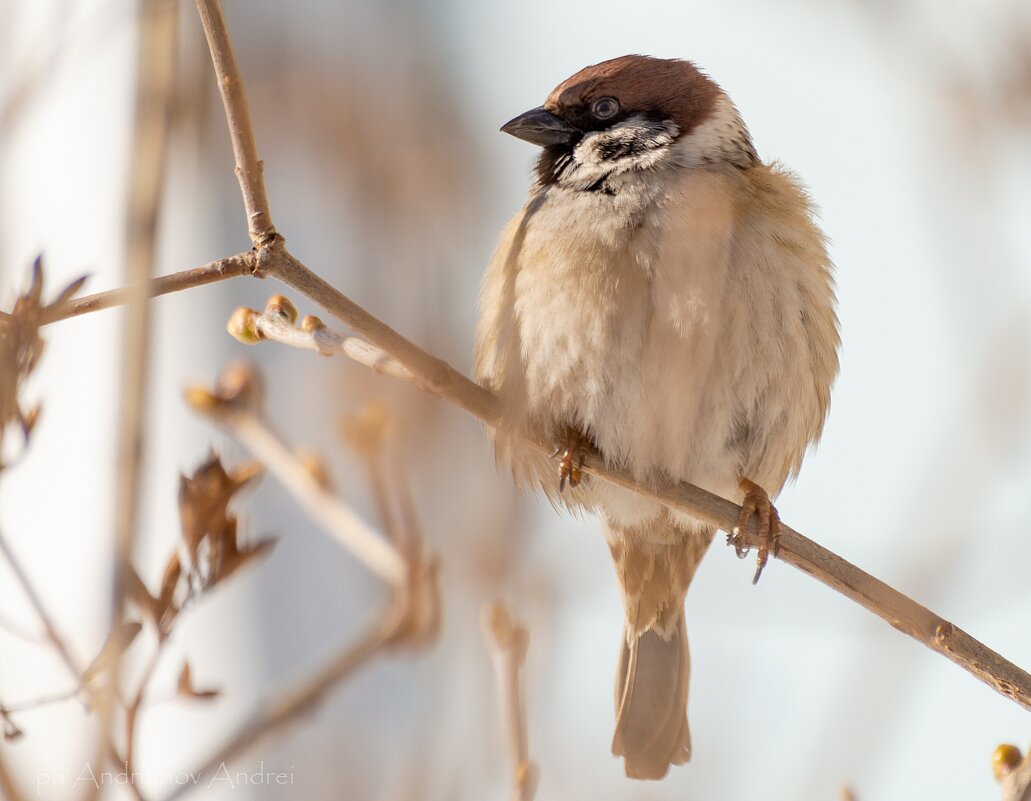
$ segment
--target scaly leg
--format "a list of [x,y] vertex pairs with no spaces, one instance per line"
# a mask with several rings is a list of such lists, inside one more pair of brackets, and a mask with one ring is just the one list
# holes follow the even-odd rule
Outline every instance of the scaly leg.
[[582,479],[582,471],[590,444],[589,438],[573,426],[569,426],[551,458],[561,455],[558,472],[559,476],[559,491],[563,492],[567,482],[571,488],[579,485]]
[[753,585],[757,583],[768,560],[769,554],[777,555],[780,535],[780,518],[766,491],[758,485],[746,478],[741,478],[739,485],[745,494],[742,504],[742,509],[734,533],[734,537],[746,528],[752,515],[756,515],[758,519],[757,533],[759,541],[757,559],[757,567],[753,580]]

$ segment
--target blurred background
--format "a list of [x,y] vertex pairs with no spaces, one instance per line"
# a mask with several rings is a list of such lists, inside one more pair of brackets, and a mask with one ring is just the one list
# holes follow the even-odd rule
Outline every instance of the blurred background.
[[[761,155],[796,169],[817,199],[838,271],[843,361],[825,437],[777,504],[786,523],[918,600],[1023,667],[1031,667],[1031,20],[1025,0],[738,0],[662,3],[424,0],[224,0],[247,89],[275,222],[298,258],[424,348],[469,372],[479,277],[498,231],[523,202],[535,150],[497,131],[579,67],[628,52],[693,59],[723,86],[743,111]],[[211,382],[225,361],[252,358],[267,376],[269,415],[286,439],[321,453],[341,494],[371,521],[376,513],[361,465],[342,444],[340,420],[378,399],[390,407],[429,547],[442,558],[444,632],[429,652],[381,659],[341,687],[314,716],[237,760],[234,770],[290,772],[291,785],[204,787],[208,798],[502,799],[508,795],[510,770],[478,611],[499,596],[531,632],[525,679],[531,754],[542,772],[538,799],[838,799],[845,784],[861,799],[998,797],[988,760],[996,743],[1031,741],[1029,714],[821,584],[777,562],[751,588],[752,567],[716,541],[688,596],[694,761],[658,784],[631,783],[611,754],[612,688],[623,611],[597,521],[563,516],[535,497],[516,497],[477,423],[453,407],[359,366],[269,344],[247,350],[224,332],[236,305],[262,306],[278,284],[239,279],[155,300],[137,569],[153,587],[179,536],[176,484],[215,447],[233,464],[246,454],[183,406],[184,385]],[[123,0],[8,0],[0,5],[0,298],[7,309],[43,251],[52,290],[88,271],[91,292],[124,284],[126,200],[136,66],[137,4]],[[278,535],[276,551],[191,609],[176,630],[139,724],[141,791],[161,798],[177,771],[191,769],[265,698],[313,669],[372,620],[386,592],[350,555],[325,538],[269,476],[239,506],[248,536]],[[122,312],[113,309],[47,328],[47,352],[28,393],[45,407],[29,453],[0,481],[0,524],[81,662],[96,654],[108,628]],[[156,270],[161,275],[245,250],[249,245],[223,113],[194,5],[180,4],[177,72]],[[77,778],[94,748],[82,706],[71,700],[19,714],[25,738],[0,745],[7,767],[39,798],[83,797]],[[5,564],[0,564],[0,701],[8,705],[68,688],[69,679],[49,648],[18,636],[37,622]],[[183,659],[190,658],[195,684],[223,690],[213,703],[169,701]],[[302,315],[318,311],[295,296]]]

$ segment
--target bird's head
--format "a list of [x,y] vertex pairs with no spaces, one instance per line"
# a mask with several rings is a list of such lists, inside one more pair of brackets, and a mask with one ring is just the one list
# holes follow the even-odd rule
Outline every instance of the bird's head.
[[745,169],[758,161],[747,131],[735,108],[719,86],[688,61],[628,55],[587,67],[556,86],[544,104],[510,120],[500,130],[544,148],[537,166],[537,179],[542,186],[559,185],[578,190],[614,192],[617,188],[615,177],[672,166],[729,165]]

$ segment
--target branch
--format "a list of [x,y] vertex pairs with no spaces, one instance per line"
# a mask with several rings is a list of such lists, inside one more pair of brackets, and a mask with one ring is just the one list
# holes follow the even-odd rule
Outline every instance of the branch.
[[291,490],[311,515],[376,572],[389,581],[394,592],[380,619],[365,636],[295,688],[274,692],[269,698],[278,699],[267,703],[198,769],[191,772],[194,781],[180,785],[164,801],[173,801],[197,787],[203,777],[224,769],[226,764],[269,735],[280,730],[316,708],[326,695],[358,668],[389,647],[404,644],[416,645],[430,641],[439,633],[440,611],[437,561],[425,555],[415,525],[406,533],[405,547],[397,549],[367,527],[325,488],[312,471],[280,441],[254,410],[258,393],[254,377],[244,368],[222,372],[215,394],[195,388],[186,394],[191,406],[224,426],[257,456]]
[[272,222],[263,177],[263,164],[258,157],[246,94],[219,0],[197,0],[197,7],[201,18],[224,106],[236,161],[236,172],[240,185],[249,224],[249,234],[256,249],[268,244],[278,236]]
[[[171,105],[174,98],[178,8],[162,0],[148,0],[141,5],[137,51],[137,78],[126,226],[126,272],[131,289],[127,294],[128,309],[123,328],[123,361],[116,468],[114,582],[111,612],[111,629],[115,632],[124,618],[134,548],[139,521],[140,487],[146,420],[146,389],[149,377],[150,322],[147,290],[156,262],[157,230],[164,187]],[[111,665],[109,685],[96,693],[101,731],[110,731],[121,675],[121,651],[116,651]]]
[[230,318],[227,329],[234,337],[245,344],[254,344],[262,340],[269,340],[301,349],[315,351],[324,356],[343,355],[380,373],[411,382],[417,382],[417,378],[399,362],[384,351],[357,337],[344,335],[330,329],[317,317],[309,315],[302,319],[300,329],[296,325],[297,313],[292,303],[280,294],[269,299],[263,313],[244,307],[238,308]]
[[249,394],[254,390],[246,385],[254,380],[244,368],[232,368],[219,379],[220,388],[214,394],[198,388],[187,390],[187,400],[193,409],[225,428],[279,479],[311,517],[373,572],[393,586],[401,586],[407,575],[404,560],[397,550],[324,486],[301,459],[283,442],[250,404],[241,400],[241,393]]
[[495,667],[503,726],[506,732],[513,765],[513,788],[512,801],[532,801],[539,779],[538,768],[529,760],[525,706],[520,684],[520,671],[525,659],[528,643],[528,633],[525,627],[512,620],[506,608],[499,601],[484,607],[481,618],[485,640]]
[[76,683],[81,683],[82,671],[62,638],[58,633],[54,622],[19,560],[11,549],[4,536],[0,532],[0,551],[10,567],[23,591],[43,626],[46,639],[50,642]]
[[76,316],[129,303],[129,297],[139,293],[151,298],[184,290],[235,277],[253,274],[256,267],[256,260],[252,250],[228,258],[222,259],[200,266],[150,280],[142,292],[134,285],[85,296],[48,308],[44,316],[43,324],[48,324]]
[[[93,693],[82,681],[83,671],[58,632],[50,615],[20,562],[0,532],[0,551],[6,560],[43,626],[46,637],[53,646],[73,679],[83,691],[91,696],[91,706],[97,703],[92,699]],[[108,731],[105,727],[100,734],[109,759],[118,767],[126,764]],[[138,801],[144,801],[137,785],[130,782],[130,791]]]

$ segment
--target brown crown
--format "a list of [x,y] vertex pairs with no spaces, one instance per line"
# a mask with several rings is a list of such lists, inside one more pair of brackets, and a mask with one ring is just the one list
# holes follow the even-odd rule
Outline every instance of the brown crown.
[[682,134],[689,132],[709,115],[721,91],[717,84],[707,77],[690,62],[676,59],[661,59],[640,55],[627,55],[586,67],[561,83],[552,91],[544,105],[546,109],[560,116],[573,110],[589,108],[595,100],[605,97],[617,98],[623,108],[631,112],[660,114],[676,123]]

